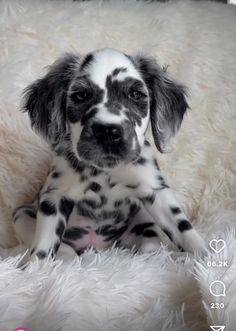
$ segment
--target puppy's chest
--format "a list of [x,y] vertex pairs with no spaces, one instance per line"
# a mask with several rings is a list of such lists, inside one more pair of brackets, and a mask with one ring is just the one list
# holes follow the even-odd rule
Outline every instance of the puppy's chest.
[[49,194],[57,194],[73,201],[74,207],[68,221],[63,240],[73,246],[77,251],[88,247],[93,246],[99,249],[107,247],[113,242],[119,239],[126,230],[135,215],[143,204],[153,202],[155,197],[155,190],[159,189],[163,183],[160,179],[159,171],[152,159],[141,160],[137,165],[128,165],[118,170],[107,173],[88,167],[81,168],[80,171],[75,171],[67,166],[66,162],[62,159],[56,159],[44,188]]
[[104,174],[97,176],[92,176],[84,182],[80,182],[79,187],[74,187],[72,186],[68,193],[74,202],[74,208],[69,218],[63,240],[74,248],[77,252],[81,252],[86,248],[92,246],[97,249],[101,249],[110,246],[112,242],[118,240],[127,229],[129,224],[130,217],[136,213],[137,213],[141,205],[141,201],[133,194],[130,193],[130,188],[126,190],[124,185],[117,183],[110,177]]
[[143,203],[153,201],[155,194],[155,190],[159,188],[162,184],[160,180],[159,171],[155,165],[152,158],[148,157],[135,165],[127,165],[117,169],[107,172],[98,170],[92,167],[82,166],[76,171],[68,167],[65,161],[61,158],[56,159],[53,166],[53,170],[47,181],[45,188],[52,187],[56,187],[60,194],[70,199],[74,202],[73,217],[79,216],[77,220],[88,218],[94,227],[109,223],[116,225],[126,221],[130,216],[135,214]]
[[[116,171],[113,173],[108,173],[87,167],[77,172],[67,168],[62,163],[57,161],[53,166],[53,170],[48,179],[45,189],[49,187],[54,187],[59,191],[60,195],[70,199],[74,202],[74,208],[68,223],[69,226],[81,225],[86,223],[93,228],[97,228],[103,225],[111,224],[115,227],[119,226],[123,223],[127,223],[129,218],[137,213],[143,203],[143,199],[148,199],[154,195],[152,185],[156,180],[156,175],[151,176],[148,181],[143,169],[138,166],[134,169],[132,166],[128,166],[120,171]],[[149,168],[149,177],[152,172]],[[144,181],[141,175],[146,179]]]
[[128,188],[121,183],[117,183],[115,179],[103,173],[98,176],[91,176],[85,181],[80,181],[78,186],[72,186],[67,194],[74,200],[74,207],[69,224],[71,224],[73,218],[73,225],[76,221],[76,216],[79,221],[87,219],[92,227],[98,227],[105,224],[110,224],[117,225],[123,222],[126,222],[128,218],[138,210],[141,204],[139,200],[136,196],[135,188]]

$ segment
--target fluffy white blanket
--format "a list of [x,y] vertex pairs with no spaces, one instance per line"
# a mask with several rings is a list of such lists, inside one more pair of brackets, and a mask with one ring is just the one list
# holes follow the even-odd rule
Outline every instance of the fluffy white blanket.
[[[0,331],[9,331],[16,327],[27,327],[33,331],[63,331],[67,330],[90,331],[133,331],[198,331],[210,330],[210,325],[225,325],[227,331],[234,331],[236,323],[236,154],[236,102],[235,97],[236,75],[236,12],[234,6],[211,2],[194,2],[188,1],[161,3],[154,3],[127,1],[82,2],[62,1],[15,1],[0,1],[0,70],[1,74],[0,91],[0,245],[4,247],[0,251]],[[162,170],[169,183],[174,189],[186,212],[201,232],[208,243],[212,238],[224,239],[227,245],[219,254],[212,252],[205,259],[168,252],[165,247],[155,254],[135,255],[128,251],[112,249],[98,254],[89,251],[80,258],[35,263],[23,271],[15,267],[25,247],[6,249],[17,244],[11,225],[11,210],[21,203],[31,201],[44,181],[50,160],[50,152],[44,142],[31,131],[28,118],[17,110],[22,89],[42,72],[42,68],[55,60],[60,53],[67,51],[85,52],[105,46],[117,48],[128,53],[145,52],[158,57],[160,63],[169,65],[169,72],[189,87],[191,109],[185,119],[182,128],[170,147],[169,153],[158,156]],[[226,296],[216,297],[210,293],[209,285],[217,279],[225,283]],[[212,289],[219,295],[220,288],[213,285]],[[227,262],[227,266],[219,267],[220,261]],[[213,308],[218,303],[225,308]],[[213,262],[219,265],[209,267]]]

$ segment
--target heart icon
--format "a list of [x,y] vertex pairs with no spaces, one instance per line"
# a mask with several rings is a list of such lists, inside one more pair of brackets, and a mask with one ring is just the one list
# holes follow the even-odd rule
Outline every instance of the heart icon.
[[209,245],[212,250],[218,254],[219,253],[224,249],[226,245],[224,240],[220,239],[216,240],[218,239],[212,239],[209,244]]

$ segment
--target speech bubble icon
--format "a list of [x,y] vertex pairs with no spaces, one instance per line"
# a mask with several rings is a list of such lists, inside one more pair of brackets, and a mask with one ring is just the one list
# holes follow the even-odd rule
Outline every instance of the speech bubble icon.
[[226,244],[224,240],[222,239],[212,239],[209,243],[210,248],[215,252],[218,254],[219,253],[225,248]]
[[210,284],[209,289],[211,294],[216,297],[224,297],[226,295],[225,290],[225,284],[221,281],[217,280],[215,281],[214,281]]

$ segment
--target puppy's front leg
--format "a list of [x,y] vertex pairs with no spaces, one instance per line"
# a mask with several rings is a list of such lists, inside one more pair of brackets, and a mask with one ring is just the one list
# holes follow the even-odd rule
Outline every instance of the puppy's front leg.
[[49,254],[54,258],[61,243],[61,239],[64,233],[66,227],[66,223],[71,212],[73,207],[73,202],[70,200],[58,194],[49,194],[41,194],[37,215],[36,230],[34,239],[31,247],[30,254],[31,255],[30,259],[33,260],[36,255],[40,259],[46,258]]
[[198,233],[193,227],[182,210],[173,193],[171,189],[168,186],[155,191],[155,195],[153,195],[153,199],[150,199],[145,202],[145,206],[148,211],[154,219],[159,225],[172,242],[173,241],[179,249],[192,253],[196,251],[201,252],[206,252],[206,247],[204,241]]

